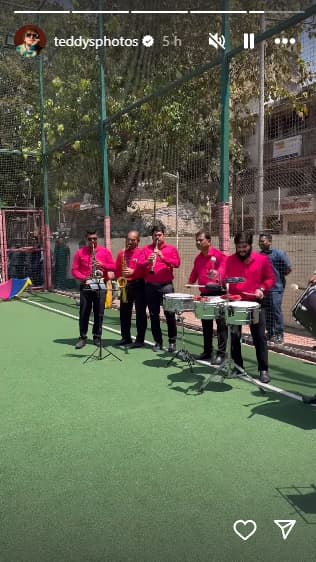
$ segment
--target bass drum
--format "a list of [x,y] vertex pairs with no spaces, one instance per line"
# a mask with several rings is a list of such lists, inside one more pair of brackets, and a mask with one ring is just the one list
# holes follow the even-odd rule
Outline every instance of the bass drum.
[[307,288],[301,296],[294,306],[292,310],[292,315],[294,319],[308,331],[311,333],[314,338],[316,338],[316,285],[312,285]]

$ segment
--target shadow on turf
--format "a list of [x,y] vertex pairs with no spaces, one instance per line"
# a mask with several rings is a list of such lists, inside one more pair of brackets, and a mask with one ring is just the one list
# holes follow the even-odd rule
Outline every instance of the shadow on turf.
[[[299,383],[299,385],[308,389],[309,388],[314,389],[316,385],[316,378],[312,375],[308,375],[302,374],[295,370],[286,368],[282,368],[274,363],[273,359],[270,364],[269,372],[271,376],[271,384],[278,385],[282,387],[282,383]],[[249,375],[256,379],[258,376],[257,363],[255,359],[251,359],[247,358],[245,368]],[[286,389],[290,392],[297,393],[297,389],[292,391],[288,388]]]
[[[57,339],[53,340],[53,342],[58,344],[67,345],[74,347],[78,341],[78,338],[59,338],[61,339]],[[117,339],[112,339],[102,338],[102,341],[105,346],[114,346],[118,348],[118,349],[120,348],[116,345],[118,341]],[[94,345],[92,340],[88,339],[88,341],[86,345]]]
[[[180,369],[182,369],[180,373],[179,372],[170,374],[167,377],[170,389],[186,394],[187,394],[189,389],[192,392],[198,392],[199,388],[203,382],[204,378],[210,374],[209,368],[199,365],[195,366],[195,370],[191,371],[189,367],[183,367],[187,364],[183,362],[179,362],[176,366]],[[170,354],[164,353],[153,359],[143,361],[143,364],[151,368],[160,369],[159,374],[161,374],[161,369],[164,367],[168,367],[168,363],[170,359]],[[224,382],[211,380],[204,391],[219,392],[226,392],[232,390],[232,386]],[[191,386],[184,388],[177,386],[172,386],[178,383],[191,384]],[[215,372],[213,377],[218,377]]]
[[[279,396],[276,398],[274,393],[269,396],[267,401],[252,408],[249,418],[251,418],[257,415],[262,415],[299,428],[305,430],[311,430],[316,429],[316,411],[313,407],[289,398]],[[248,407],[252,405],[245,405]]]
[[[186,368],[181,371],[181,373],[173,373],[167,376],[167,379],[170,381],[168,386],[172,390],[189,395],[192,395],[189,393],[198,393],[201,385],[204,380],[204,374],[206,378],[209,374],[209,369],[199,366],[199,372],[191,372],[190,368]],[[214,381],[212,379],[204,390],[204,391],[215,392],[217,393],[222,392],[226,392],[232,390],[232,386],[220,380]],[[189,387],[185,388],[178,386],[173,386],[174,384],[178,384],[183,383],[187,384],[192,383]],[[214,374],[214,378],[215,377],[219,378],[218,375]]]
[[[282,487],[276,488],[277,492],[279,493],[302,518],[306,523],[312,525],[316,525],[316,486],[312,484],[303,486],[298,486]],[[315,515],[315,517],[311,516]]]

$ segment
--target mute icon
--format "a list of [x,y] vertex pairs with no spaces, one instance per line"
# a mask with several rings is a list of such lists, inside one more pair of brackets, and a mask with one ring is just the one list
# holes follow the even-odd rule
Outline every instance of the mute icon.
[[216,34],[209,33],[209,45],[214,47],[217,49],[219,47],[225,50],[225,39],[224,35],[219,36],[217,32]]

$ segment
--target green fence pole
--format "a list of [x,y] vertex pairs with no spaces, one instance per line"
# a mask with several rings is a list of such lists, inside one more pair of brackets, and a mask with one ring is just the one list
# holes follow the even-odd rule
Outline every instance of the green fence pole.
[[[220,188],[218,209],[219,213],[219,247],[224,253],[228,253],[229,247],[229,238],[230,234],[229,225],[230,212],[229,199],[229,153],[230,137],[229,108],[230,92],[229,69],[229,59],[223,50],[221,69],[221,134],[220,157]],[[229,14],[224,12],[222,20],[222,34],[225,38],[225,48],[229,53],[230,47],[230,29]],[[224,0],[222,9],[226,12],[229,10],[229,0]]]
[[43,245],[45,259],[44,263],[45,271],[45,288],[50,290],[52,285],[51,259],[50,236],[49,213],[48,181],[47,151],[46,146],[46,139],[44,125],[44,98],[43,75],[43,57],[40,53],[37,58],[38,58],[39,87],[40,109],[41,148],[41,160],[43,184],[44,212],[44,222]]
[[[108,164],[107,143],[106,128],[105,124],[106,116],[106,92],[104,66],[104,46],[102,45],[98,52],[99,58],[99,69],[100,91],[100,135],[101,147],[102,169],[102,183],[103,199],[104,221],[104,238],[105,246],[110,250],[111,240],[110,208],[109,203],[109,183]],[[98,16],[98,31],[99,38],[103,39],[104,34],[103,31],[103,16],[100,12]],[[99,0],[99,10],[102,10],[102,2]]]

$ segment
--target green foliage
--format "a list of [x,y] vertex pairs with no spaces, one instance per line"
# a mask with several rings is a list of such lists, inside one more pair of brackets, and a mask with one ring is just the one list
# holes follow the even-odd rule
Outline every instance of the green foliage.
[[[196,204],[205,205],[209,197],[216,199],[219,179],[220,116],[220,69],[217,67],[181,85],[168,94],[145,103],[135,111],[123,115],[107,127],[107,139],[112,211],[123,212],[141,184],[148,191],[155,191],[155,196],[164,195],[161,180],[163,170],[180,173],[181,183],[180,197]],[[50,200],[53,205],[59,198],[60,191],[77,193],[77,199],[81,201],[83,193],[90,192],[98,202],[102,200],[99,124],[100,111],[98,51],[93,48],[67,47],[55,47],[53,37],[96,37],[96,18],[77,15],[63,18],[51,16],[42,16],[42,25],[48,38],[47,47],[43,53],[46,143],[50,152],[49,163]],[[215,59],[217,52],[206,44],[211,22],[208,18],[188,16],[159,17],[147,16],[135,18],[135,29],[131,32],[130,18],[116,15],[105,19],[104,34],[108,37],[141,37],[144,29],[155,37],[155,45],[150,49],[144,48],[108,47],[104,48],[104,64],[106,72],[107,115],[111,117],[128,105],[158,89],[164,84],[179,78],[198,65]],[[26,155],[33,154],[33,160],[41,155],[40,116],[38,97],[38,69],[37,60],[21,61],[14,53],[8,60],[0,59],[0,72],[10,90],[9,94],[0,89],[2,105],[1,116],[8,120],[10,112],[14,112],[16,126],[0,137],[8,144],[15,145]],[[230,164],[232,173],[242,169],[245,163],[243,140],[254,125],[254,118],[249,108],[251,103],[258,95],[258,62],[257,51],[240,53],[231,63],[231,159]],[[299,41],[301,25],[290,31],[298,39],[294,48],[277,50],[267,43],[265,82],[267,101],[291,96],[296,100],[295,90],[308,81],[308,68],[301,58]],[[259,29],[258,16],[231,18],[231,47],[241,44],[244,31],[251,29],[255,32]],[[162,47],[164,35],[170,38],[181,37],[182,47]],[[305,111],[306,99],[295,103],[295,109],[299,114]],[[220,15],[212,19],[212,28],[221,31]],[[74,8],[86,8],[85,1],[77,0],[73,2]],[[160,0],[160,10],[168,4],[167,0]],[[91,2],[89,8],[98,9],[98,2]],[[7,28],[15,24],[8,15]],[[253,9],[260,9],[260,2],[253,2]],[[195,7],[205,6],[201,0]],[[234,10],[243,4],[237,1]]]

